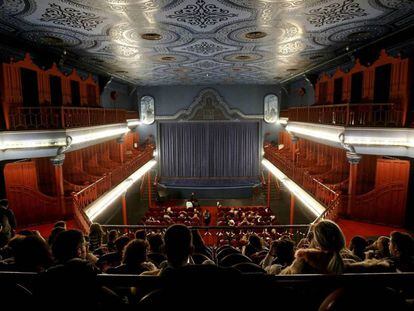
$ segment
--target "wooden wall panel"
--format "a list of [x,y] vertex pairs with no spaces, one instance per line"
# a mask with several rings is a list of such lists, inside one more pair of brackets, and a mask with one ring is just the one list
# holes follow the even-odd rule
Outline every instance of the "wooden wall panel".
[[52,196],[56,196],[56,188],[55,173],[53,165],[49,158],[40,158],[34,160],[36,165],[38,183],[39,191],[45,194]]
[[7,193],[7,187],[14,186],[25,186],[33,189],[38,190],[36,166],[34,161],[22,161],[18,162],[5,164],[4,173],[6,188]]
[[368,192],[374,189],[375,185],[376,165],[377,160],[378,156],[372,155],[363,155],[361,160],[358,166],[357,181],[356,194],[363,194]]

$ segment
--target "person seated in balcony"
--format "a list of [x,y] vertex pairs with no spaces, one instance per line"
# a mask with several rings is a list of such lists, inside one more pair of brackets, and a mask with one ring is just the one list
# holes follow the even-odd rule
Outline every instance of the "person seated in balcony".
[[116,247],[115,242],[118,237],[118,231],[116,230],[110,230],[107,237],[107,241],[106,245],[107,253],[110,253],[116,251]]
[[112,274],[140,274],[145,271],[149,271],[156,270],[156,266],[152,263],[147,261],[147,249],[148,245],[146,241],[138,239],[134,239],[128,243],[124,250],[122,260],[122,264],[114,268],[107,269],[107,273]]
[[262,260],[261,265],[265,270],[268,274],[275,275],[279,274],[283,269],[291,265],[294,259],[294,255],[295,243],[288,238],[280,238],[280,239],[272,242],[270,249],[263,261]]
[[81,231],[72,229],[61,232],[58,234],[55,241],[52,246],[52,251],[55,261],[59,264],[63,264],[70,260],[74,258],[80,258],[89,261],[94,264],[97,262],[97,258],[93,254],[89,253],[86,241]]
[[381,259],[387,259],[391,256],[390,253],[389,248],[390,238],[385,236],[381,236],[377,238],[377,239],[374,243],[367,248],[366,257],[367,258],[372,259],[370,258]]
[[118,266],[121,264],[123,252],[125,247],[129,242],[131,240],[126,236],[124,235],[117,238],[114,243],[115,245],[115,251],[107,253],[100,257],[97,263],[97,265],[101,270],[105,272],[107,269]]
[[261,239],[258,235],[254,234],[253,234],[249,236],[248,240],[248,244],[244,246],[242,251],[243,255],[244,255],[252,259],[253,255],[259,252],[264,250],[263,245],[263,243]]
[[389,260],[397,272],[414,272],[414,239],[407,233],[393,231],[390,235],[390,241],[389,248],[391,256]]
[[354,236],[351,240],[350,242],[349,249],[352,253],[354,256],[355,260],[360,261],[366,260],[365,259],[365,252],[368,245],[367,241],[364,237],[360,236]]
[[145,241],[147,239],[145,230],[140,230],[142,229],[138,230],[137,230],[134,235],[135,237],[135,239],[143,240]]
[[55,241],[58,234],[66,230],[64,227],[57,226],[59,227],[54,227],[51,232],[48,239],[48,244],[51,248]]
[[345,247],[345,239],[341,230],[337,224],[328,220],[322,220],[313,227],[313,240],[312,244],[314,248],[296,250],[295,259],[291,265],[281,271],[281,274],[307,274],[311,273],[326,274],[341,274],[344,270],[344,263],[340,253]]
[[158,267],[166,260],[166,257],[164,253],[163,247],[164,243],[162,235],[158,233],[153,233],[148,236],[149,251],[148,254],[148,259]]
[[164,248],[167,259],[166,266],[161,269],[149,272],[145,272],[141,275],[164,275],[166,272],[167,274],[172,270],[179,269],[193,263],[191,260],[191,255],[194,249],[192,239],[192,235],[190,230],[185,225],[179,224],[174,224],[167,229],[164,235]]
[[[94,223],[90,225],[89,232],[89,250],[92,252],[98,251],[98,249],[100,249],[102,245],[103,237],[104,233],[99,223]],[[102,251],[100,253],[102,256]]]
[[14,213],[9,207],[8,201],[7,199],[4,199],[0,200],[0,247],[2,247],[7,244],[7,242],[11,239],[14,234],[14,230],[16,229],[17,225],[16,219]]
[[14,267],[15,271],[30,272],[40,272],[44,271],[48,268],[53,265],[53,260],[51,252],[49,247],[45,240],[38,234],[34,233],[33,235],[24,237],[17,246],[15,252],[15,260]]

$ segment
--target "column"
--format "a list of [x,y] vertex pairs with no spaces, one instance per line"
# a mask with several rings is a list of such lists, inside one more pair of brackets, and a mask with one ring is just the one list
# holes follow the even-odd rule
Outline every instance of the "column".
[[270,171],[268,171],[267,186],[267,207],[270,208],[270,197],[271,181],[271,175]]
[[297,146],[298,138],[296,136],[292,136],[292,159],[293,163],[296,163],[297,162],[297,158],[296,154],[297,152]]
[[55,183],[56,195],[58,199],[59,204],[59,208],[61,216],[63,217],[67,216],[67,213],[65,203],[64,192],[63,171],[63,165],[65,157],[65,155],[64,154],[60,154],[55,157],[51,158],[50,160],[54,167]]
[[293,225],[294,223],[294,214],[295,202],[295,198],[293,194],[291,192],[290,198],[291,196],[290,205],[290,225]]
[[352,206],[353,208],[353,203],[355,199],[357,183],[357,177],[358,165],[362,157],[359,155],[355,153],[351,152],[347,152],[346,154],[348,161],[350,165],[349,176],[348,193],[348,197],[347,210],[346,212],[347,216],[351,216]]
[[149,208],[152,208],[152,190],[151,179],[151,175],[150,170],[147,174],[148,190],[148,200]]
[[121,199],[122,201],[122,213],[123,225],[128,225],[128,221],[127,208],[126,196],[126,192],[124,193],[123,194]]
[[124,162],[124,148],[125,134],[123,135],[117,139],[119,155],[119,159],[121,164],[125,163]]

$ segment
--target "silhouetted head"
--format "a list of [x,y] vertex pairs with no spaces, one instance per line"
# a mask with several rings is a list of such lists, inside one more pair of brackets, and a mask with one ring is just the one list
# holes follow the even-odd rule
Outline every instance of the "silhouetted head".
[[137,230],[135,233],[135,239],[147,240],[146,239],[146,234],[145,230]]
[[55,259],[60,263],[64,263],[71,259],[75,258],[79,258],[86,259],[86,245],[84,237],[81,231],[77,230],[68,230],[62,232],[58,234],[52,246],[52,251]]
[[393,231],[390,235],[390,240],[389,249],[392,256],[401,258],[403,257],[405,258],[410,257],[414,255],[414,241],[412,237],[408,234],[403,232]]
[[127,244],[124,250],[122,262],[127,265],[134,266],[138,265],[146,261],[147,259],[147,245],[146,241],[137,239],[134,239]]
[[18,245],[15,251],[15,261],[16,267],[18,271],[22,271],[39,272],[44,270],[50,266],[53,261],[51,252],[46,242],[40,237],[36,235],[27,236],[22,239]]
[[368,245],[367,241],[364,237],[360,236],[354,236],[351,240],[350,242],[349,249],[357,256],[361,259],[364,260],[365,258],[365,253],[364,255],[365,250]]
[[193,251],[192,236],[190,230],[184,225],[176,224],[169,227],[166,232],[164,237],[165,249],[168,261],[169,264],[174,267],[179,267],[187,264],[189,257]]
[[164,244],[163,238],[161,234],[152,233],[148,238],[148,242],[150,247],[150,251],[154,253],[162,253],[162,247]]
[[327,271],[331,273],[342,273],[344,266],[340,252],[345,246],[345,239],[343,234],[341,230],[337,224],[329,220],[322,220],[316,224],[313,228],[314,238],[314,244],[322,250],[327,252],[332,253],[332,257],[327,267]]

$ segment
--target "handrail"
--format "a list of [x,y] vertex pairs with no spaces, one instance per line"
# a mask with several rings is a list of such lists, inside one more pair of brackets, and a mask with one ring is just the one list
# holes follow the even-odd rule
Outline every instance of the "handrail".
[[[280,285],[309,285],[314,286],[323,285],[327,286],[332,285],[336,286],[362,284],[380,284],[384,286],[391,285],[400,288],[407,286],[411,286],[414,280],[414,272],[405,272],[403,273],[389,272],[387,273],[346,273],[338,275],[324,274],[306,274],[284,275],[273,275],[258,273],[242,273],[239,277],[235,278],[235,282],[242,281],[250,282],[255,281],[265,281],[269,285],[271,284],[275,286]],[[103,286],[116,286],[133,287],[138,285],[149,285],[162,286],[165,279],[158,276],[148,276],[125,274],[126,275],[116,274],[98,274],[96,277],[97,283]],[[8,280],[16,282],[24,282],[36,280],[42,274],[33,272],[0,271],[0,280]]]
[[[326,219],[326,216],[336,208],[338,207],[338,204],[341,198],[340,195],[335,193],[336,195],[335,199],[332,201],[322,214],[317,217],[311,224],[315,224],[319,222],[320,220],[325,219]],[[332,220],[334,220],[333,218]]]
[[113,124],[126,122],[127,111],[124,109],[120,109],[96,107],[83,107],[61,106],[39,106],[35,107],[11,107],[8,117],[10,122],[10,129],[15,130],[24,129],[22,130],[33,129],[58,129],[71,128],[109,124]]
[[[296,225],[263,225],[257,226],[259,225],[249,226],[213,226],[186,226],[190,229],[205,230],[240,230],[263,229],[304,229],[309,227],[309,224],[298,224]],[[125,229],[136,230],[140,229],[145,230],[158,230],[167,229],[170,225],[100,225],[104,229]]]
[[108,175],[104,175],[104,176],[100,178],[94,182],[90,184],[78,192],[77,192],[74,194],[78,196],[82,194],[83,194],[83,193],[88,191],[89,189],[96,186],[97,184],[98,183],[102,181],[107,178]]

